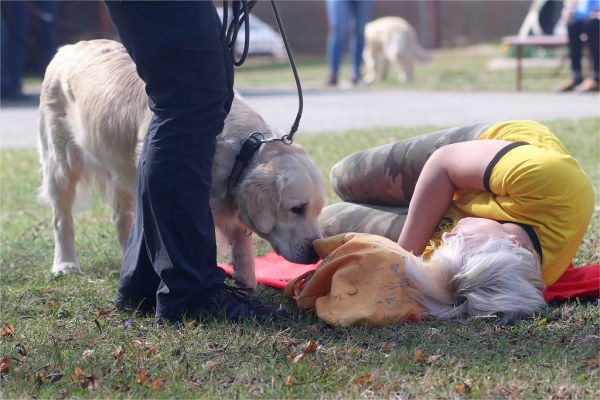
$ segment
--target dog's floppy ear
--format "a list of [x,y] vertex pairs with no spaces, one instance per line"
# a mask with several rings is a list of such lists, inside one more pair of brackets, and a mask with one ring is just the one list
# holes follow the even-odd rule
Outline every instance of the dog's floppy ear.
[[281,202],[281,193],[283,188],[287,182],[287,177],[275,174],[269,166],[262,166],[256,168],[250,172],[248,176],[243,179],[238,189],[236,199],[236,203],[238,210],[238,218],[249,227],[254,228],[261,233],[268,233],[274,228]]

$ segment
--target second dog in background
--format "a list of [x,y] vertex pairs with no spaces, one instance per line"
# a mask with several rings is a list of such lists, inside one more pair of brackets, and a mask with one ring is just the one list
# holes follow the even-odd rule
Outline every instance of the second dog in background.
[[390,16],[377,19],[367,24],[365,30],[365,44],[363,56],[366,68],[365,82],[370,83],[378,79],[386,79],[388,69],[392,66],[397,70],[399,82],[413,81],[414,75],[414,64],[419,63],[424,63],[432,59],[432,54],[421,46],[418,41],[415,29],[403,18]]

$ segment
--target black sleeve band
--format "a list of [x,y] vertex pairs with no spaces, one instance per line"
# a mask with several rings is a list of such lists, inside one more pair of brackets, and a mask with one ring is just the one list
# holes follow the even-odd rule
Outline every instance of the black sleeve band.
[[511,223],[519,226],[525,230],[532,242],[534,246],[536,252],[540,258],[541,263],[543,259],[542,249],[541,244],[537,235],[534,229],[529,225],[524,224],[516,222],[506,221],[496,221],[501,224]]
[[483,184],[486,191],[492,192],[490,188],[489,181],[493,169],[500,159],[509,151],[517,147],[530,144],[524,141],[520,141],[518,142],[514,142],[508,145],[503,148],[496,154],[487,167],[484,173],[483,180]]

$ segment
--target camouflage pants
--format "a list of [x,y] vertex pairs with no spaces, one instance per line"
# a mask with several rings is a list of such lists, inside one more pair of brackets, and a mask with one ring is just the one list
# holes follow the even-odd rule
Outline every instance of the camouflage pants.
[[489,128],[499,121],[463,126],[439,131],[366,150],[350,155],[334,166],[330,173],[331,186],[344,202],[331,205],[324,209],[319,219],[320,226],[325,236],[333,236],[341,233],[354,232],[377,234],[397,241],[405,221],[408,210],[408,206],[421,171],[425,163],[435,150],[448,144],[476,140]]

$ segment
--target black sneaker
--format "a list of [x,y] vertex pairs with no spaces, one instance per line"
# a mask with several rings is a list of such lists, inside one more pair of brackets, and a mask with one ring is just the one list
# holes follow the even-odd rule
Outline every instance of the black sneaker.
[[156,298],[150,299],[144,297],[130,296],[126,296],[117,291],[114,300],[114,304],[115,308],[121,311],[138,311],[144,314],[154,313],[156,308]]
[[[264,304],[260,301],[249,298],[247,294],[252,289],[247,289],[235,288],[224,283],[218,288],[213,297],[192,315],[186,314],[188,318],[192,317],[196,314],[203,316],[207,316],[219,319],[232,321],[249,320],[253,320],[259,323],[263,323],[272,322],[289,316],[288,312],[281,306],[272,306]],[[157,327],[161,327],[167,324],[177,324],[182,320],[169,318],[157,315],[155,320]]]

